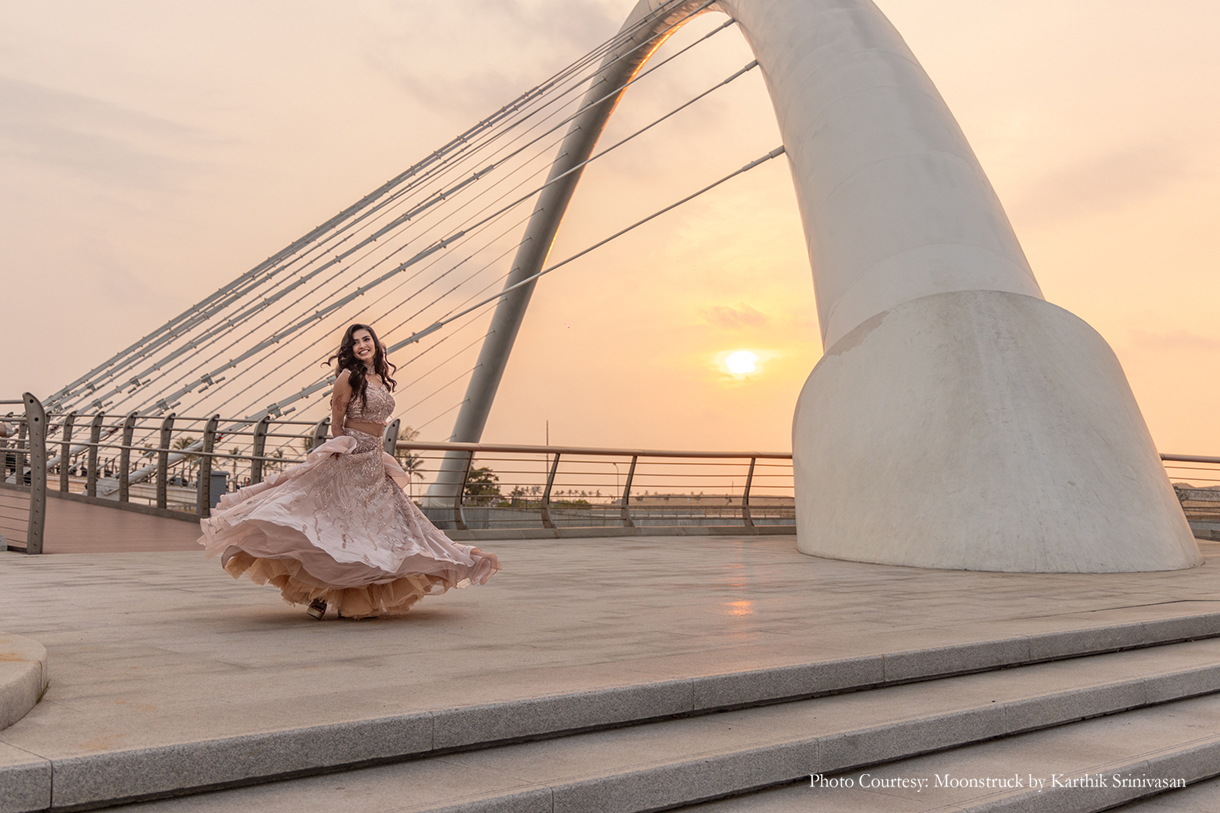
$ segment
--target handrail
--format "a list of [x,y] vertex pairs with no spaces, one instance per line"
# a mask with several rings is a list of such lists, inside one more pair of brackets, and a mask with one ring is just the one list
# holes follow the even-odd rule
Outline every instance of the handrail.
[[409,441],[399,440],[395,447],[400,450],[455,451],[549,454],[574,454],[600,456],[694,458],[700,459],[727,458],[791,459],[792,452],[729,451],[680,451],[619,448],[472,443],[448,442],[449,443]]
[[1164,454],[1160,454],[1161,461],[1176,462],[1189,462],[1215,464],[1220,464],[1220,457],[1208,456],[1184,455]]

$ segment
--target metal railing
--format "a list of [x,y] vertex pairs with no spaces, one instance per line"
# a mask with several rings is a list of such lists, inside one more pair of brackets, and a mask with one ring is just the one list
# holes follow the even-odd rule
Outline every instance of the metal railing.
[[560,530],[566,528],[670,528],[682,526],[795,529],[795,510],[790,453],[743,451],[683,451],[401,441],[395,445],[405,470],[438,470],[446,453],[465,457],[460,486],[451,500],[426,499],[423,507],[433,522],[448,530]]
[[[397,439],[400,425],[395,421],[385,428],[382,447],[408,471],[408,494],[439,527],[462,536],[485,530],[553,535],[579,529],[647,529],[658,532],[693,526],[735,528],[747,532],[793,532],[795,520],[790,453],[706,452],[417,442]],[[114,416],[101,412],[42,416],[38,437],[25,431],[26,415],[0,416],[21,431],[6,453],[11,464],[0,492],[0,528],[8,527],[13,547],[41,552],[41,526],[26,517],[44,517],[47,495],[182,519],[207,517],[223,493],[258,482],[303,460],[308,451],[329,437],[329,418],[316,421],[263,418],[257,421],[227,420],[217,416]],[[422,495],[448,452],[465,456],[462,487],[453,498],[431,505]],[[37,399],[29,396],[21,403],[26,411],[42,411]],[[31,462],[42,460],[38,475]]]
[[1184,512],[1197,537],[1215,539],[1220,539],[1220,457],[1165,454],[1161,457]]

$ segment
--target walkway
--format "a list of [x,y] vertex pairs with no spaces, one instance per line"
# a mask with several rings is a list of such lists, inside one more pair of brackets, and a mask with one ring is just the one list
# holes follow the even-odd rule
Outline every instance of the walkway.
[[44,554],[176,551],[200,551],[197,540],[201,534],[197,522],[154,516],[64,499],[52,494],[47,499],[47,523],[44,535]]
[[744,670],[941,647],[1056,631],[1220,612],[1220,546],[1204,542],[1209,563],[1191,571],[1146,574],[1044,575],[929,571],[816,559],[796,553],[791,538],[641,537],[579,540],[519,540],[485,545],[500,555],[506,567],[489,585],[429,599],[400,619],[316,622],[281,601],[275,591],[232,580],[212,561],[195,552],[67,554],[37,557],[0,553],[0,613],[5,631],[41,641],[49,652],[51,683],[47,696],[25,719],[0,733],[0,770],[41,757],[57,760],[297,728]]

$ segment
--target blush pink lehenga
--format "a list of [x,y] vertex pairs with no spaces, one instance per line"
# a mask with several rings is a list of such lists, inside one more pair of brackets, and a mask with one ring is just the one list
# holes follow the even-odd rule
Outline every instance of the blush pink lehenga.
[[[258,584],[273,584],[289,603],[307,605],[319,598],[345,617],[359,618],[404,613],[423,596],[485,582],[499,569],[496,560],[450,541],[403,493],[409,477],[393,457],[383,451],[381,439],[349,428],[342,437],[332,438],[314,449],[303,463],[258,484],[224,495],[210,518],[201,521],[203,544],[209,556],[220,554],[223,568],[236,578],[245,575]],[[360,409],[354,396],[347,409],[348,420],[383,423],[391,416],[395,402],[388,391],[369,382],[366,404]]]

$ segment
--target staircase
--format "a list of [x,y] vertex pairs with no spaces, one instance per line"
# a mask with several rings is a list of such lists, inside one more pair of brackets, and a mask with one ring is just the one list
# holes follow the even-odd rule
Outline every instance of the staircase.
[[[178,811],[284,810],[592,812],[671,810],[729,811],[1099,811],[1134,802],[1161,811],[1175,793],[1220,799],[1206,781],[1220,773],[1220,614],[1205,614],[782,667],[448,710],[61,760],[54,765],[54,809],[114,808],[139,799],[177,796],[130,807],[143,813]],[[0,764],[0,811],[48,809],[48,797],[20,799],[20,772]]]

